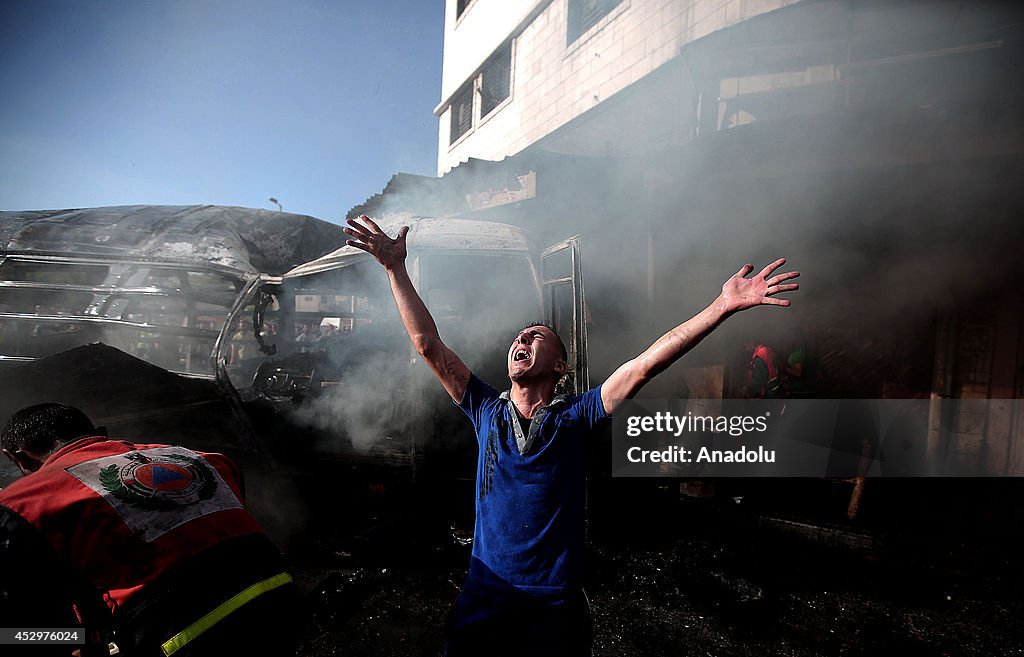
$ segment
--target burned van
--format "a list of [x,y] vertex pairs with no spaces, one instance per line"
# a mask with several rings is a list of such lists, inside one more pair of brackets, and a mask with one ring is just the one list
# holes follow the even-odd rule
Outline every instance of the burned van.
[[[412,349],[399,320],[384,269],[363,251],[345,245],[341,227],[301,215],[213,206],[132,206],[78,210],[0,213],[0,371],[4,388],[3,418],[23,405],[56,399],[77,403],[116,432],[120,425],[146,433],[146,418],[153,418],[151,434],[169,438],[168,408],[178,408],[181,431],[171,435],[184,444],[204,448],[214,432],[189,429],[204,426],[203,412],[224,416],[228,407],[245,429],[230,430],[278,463],[284,459],[389,463],[415,469],[428,449],[456,449],[446,438],[451,404]],[[500,386],[505,377],[505,352],[516,332],[528,323],[545,319],[560,332],[570,351],[570,384],[586,388],[585,335],[578,239],[570,239],[538,255],[518,227],[463,219],[407,217],[383,224],[391,235],[403,224],[410,224],[408,265],[411,277],[437,321],[442,336],[482,378]],[[165,373],[180,374],[207,387],[180,385],[169,395]],[[86,377],[73,376],[85,358],[100,364]],[[54,371],[70,374],[54,381]]]
[[[416,467],[430,450],[459,450],[466,447],[453,438],[451,404],[428,370],[418,359],[401,324],[384,269],[365,251],[346,246],[279,276],[264,276],[237,305],[216,347],[217,376],[227,381],[253,415],[270,412],[278,423],[283,417],[301,446],[298,452],[351,461],[367,460]],[[451,218],[407,218],[382,223],[385,231],[394,236],[402,225],[409,225],[407,265],[413,282],[435,318],[442,337],[480,377],[499,385],[506,377],[505,353],[516,332],[529,323],[547,320],[564,336],[573,365],[569,385],[586,385],[585,346],[578,238],[556,245],[537,258],[521,229],[507,225]]]

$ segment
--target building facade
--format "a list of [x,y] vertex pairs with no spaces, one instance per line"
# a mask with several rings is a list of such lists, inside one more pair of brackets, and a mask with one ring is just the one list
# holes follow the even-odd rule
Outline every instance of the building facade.
[[[446,7],[442,100],[434,111],[439,118],[439,175],[471,157],[494,161],[521,152],[683,54],[686,45],[724,28],[787,5],[795,0],[522,0],[511,2],[499,0],[448,0]],[[676,134],[652,136],[640,142],[612,135],[606,140],[587,139],[557,150],[576,154],[636,153],[661,142],[688,139],[694,122],[684,114],[676,127]],[[667,90],[654,111],[671,110],[663,104],[693,104],[682,89]]]
[[1024,238],[1024,196],[1017,183],[1024,169],[1024,86],[1018,84],[1024,58],[1024,6],[1001,2],[822,0],[782,1],[564,0],[517,2],[451,0],[447,3],[443,87],[439,106],[439,178],[398,177],[362,210],[464,216],[523,225],[550,242],[577,233],[583,234],[593,381],[598,381],[664,330],[696,312],[739,265],[787,255],[806,280],[793,309],[729,323],[658,381],[653,395],[671,398],[736,394],[745,375],[744,343],[764,342],[789,355],[803,343],[815,364],[814,397],[931,399],[932,429],[909,443],[912,458],[1007,474],[1024,474],[1024,413],[1016,402],[993,404],[987,416],[960,412],[959,400],[1024,398],[1024,298],[1014,282],[1024,273],[1016,249]]

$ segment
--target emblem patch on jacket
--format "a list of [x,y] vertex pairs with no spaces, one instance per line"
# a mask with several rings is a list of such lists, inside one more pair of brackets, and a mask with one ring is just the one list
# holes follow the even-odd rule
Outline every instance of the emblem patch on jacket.
[[180,447],[162,447],[97,458],[71,467],[65,470],[102,497],[113,506],[127,526],[145,541],[150,542],[167,532],[191,520],[217,511],[242,507],[240,502],[218,472],[200,455]]

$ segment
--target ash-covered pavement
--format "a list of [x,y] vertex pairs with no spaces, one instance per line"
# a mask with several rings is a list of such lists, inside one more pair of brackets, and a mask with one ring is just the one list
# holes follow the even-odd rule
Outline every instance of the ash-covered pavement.
[[[1019,592],[1023,579],[1020,564],[1002,545],[991,550],[976,545],[895,543],[864,531],[867,546],[826,546],[754,523],[722,516],[717,506],[680,510],[679,525],[654,531],[591,531],[587,589],[593,608],[596,656],[714,656],[814,655],[991,656],[1024,655],[1024,600]],[[299,655],[419,656],[440,654],[444,618],[464,575],[469,553],[464,531],[427,540],[405,534],[400,521],[370,535],[334,535],[294,555],[301,586],[309,593],[314,619],[305,634]]]
[[[590,480],[587,588],[593,607],[596,656],[700,657],[897,655],[911,657],[1024,655],[1024,539],[1024,478],[869,480],[857,522],[846,520],[849,485],[810,479],[723,482],[714,499],[682,499],[678,480],[610,480],[598,466]],[[183,380],[104,345],[93,345],[9,369],[0,380],[8,394],[0,402],[7,414],[30,403],[59,399],[81,406],[119,437],[164,440],[210,451],[226,451],[246,468],[250,506],[287,549],[303,589],[307,592],[313,618],[305,631],[298,655],[409,656],[440,655],[444,619],[469,566],[473,482],[442,475],[423,487],[399,476],[388,479],[367,468],[300,459],[318,471],[287,472],[267,468],[245,425],[209,382]],[[274,444],[289,448],[298,442],[289,433]],[[0,485],[18,475],[0,467]],[[24,386],[23,381],[46,381],[46,386]]]

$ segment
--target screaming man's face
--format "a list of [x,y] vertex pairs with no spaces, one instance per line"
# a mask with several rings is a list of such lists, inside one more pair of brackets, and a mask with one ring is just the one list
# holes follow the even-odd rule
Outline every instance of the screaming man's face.
[[510,346],[507,362],[509,378],[513,381],[523,381],[536,378],[552,377],[557,380],[566,370],[566,362],[562,355],[561,343],[557,335],[546,326],[532,326],[521,331]]

